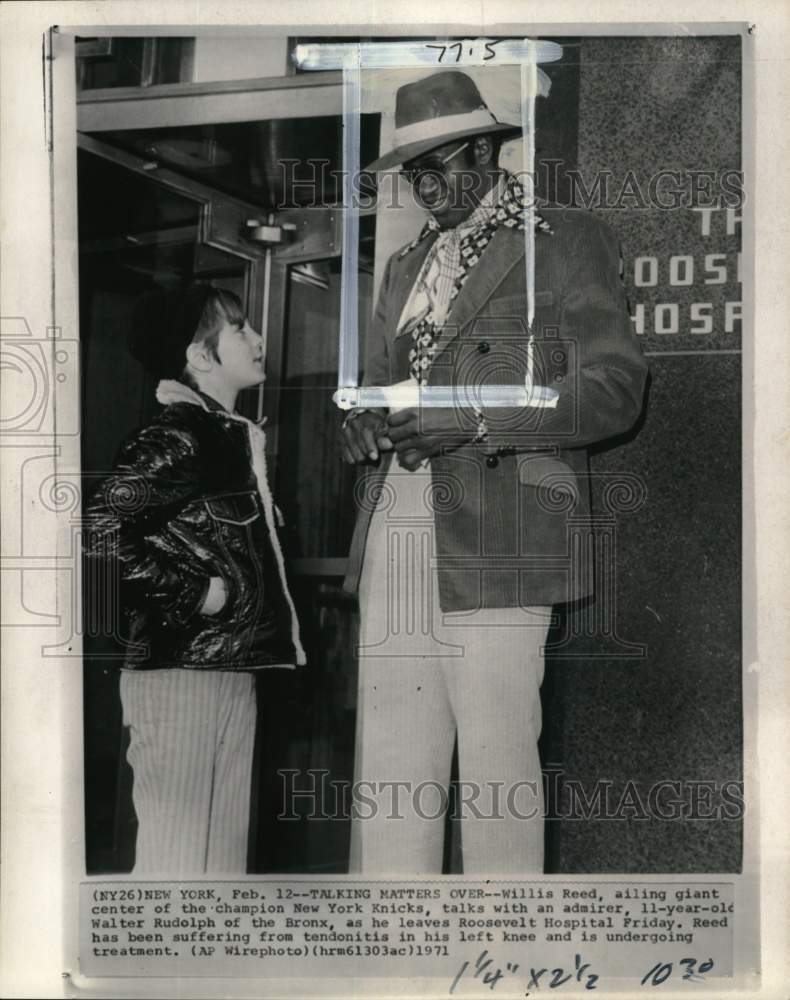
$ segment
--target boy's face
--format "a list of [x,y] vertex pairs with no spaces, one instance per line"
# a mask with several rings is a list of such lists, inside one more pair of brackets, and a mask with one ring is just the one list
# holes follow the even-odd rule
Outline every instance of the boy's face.
[[252,328],[246,318],[242,324],[232,323],[226,319],[219,332],[216,351],[219,363],[214,366],[213,376],[218,378],[230,389],[239,390],[260,384],[265,378],[263,344],[261,336]]

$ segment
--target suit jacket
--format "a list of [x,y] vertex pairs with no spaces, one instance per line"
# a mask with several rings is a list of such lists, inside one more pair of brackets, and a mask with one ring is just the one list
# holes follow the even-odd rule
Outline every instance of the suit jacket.
[[[443,611],[556,604],[590,595],[593,576],[586,553],[577,554],[574,539],[589,513],[589,483],[586,446],[628,431],[641,412],[647,367],[632,328],[619,271],[619,246],[610,228],[594,215],[578,209],[541,209],[553,233],[536,232],[534,345],[535,381],[560,391],[556,409],[490,409],[485,413],[489,434],[484,444],[473,444],[477,420],[470,409],[455,410],[460,427],[468,427],[470,443],[431,458],[439,592]],[[428,385],[524,384],[528,341],[524,232],[500,226],[457,295],[439,338]],[[398,336],[396,326],[407,298],[436,234],[432,234],[407,253],[396,252],[387,264],[366,345],[365,385],[387,385],[409,377],[410,334]],[[353,538],[345,587],[353,591],[358,585],[373,503],[362,501]],[[393,455],[384,455],[380,467],[365,470],[360,497],[375,498]]]

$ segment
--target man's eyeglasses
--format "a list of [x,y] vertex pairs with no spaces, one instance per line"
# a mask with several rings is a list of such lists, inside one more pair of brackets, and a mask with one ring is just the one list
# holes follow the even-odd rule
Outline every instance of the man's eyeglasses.
[[425,161],[418,167],[409,168],[405,167],[399,171],[399,175],[412,185],[416,185],[422,177],[428,174],[432,174],[443,173],[446,164],[468,146],[470,142],[465,142],[444,158],[436,156],[430,158]]

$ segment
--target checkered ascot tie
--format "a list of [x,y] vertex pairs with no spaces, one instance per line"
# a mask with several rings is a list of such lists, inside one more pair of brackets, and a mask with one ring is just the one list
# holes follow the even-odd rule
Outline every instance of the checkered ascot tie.
[[[441,233],[430,250],[405,305],[398,324],[398,335],[411,333],[412,345],[409,353],[410,375],[420,385],[426,385],[429,371],[436,349],[436,339],[447,318],[452,303],[499,225],[524,229],[525,212],[523,188],[511,174],[503,174],[498,184],[493,187],[469,217],[457,228],[442,231],[435,219],[431,218],[416,239],[401,251],[399,257],[404,257],[432,232]],[[536,230],[550,233],[551,229],[543,218],[536,212],[534,217]]]

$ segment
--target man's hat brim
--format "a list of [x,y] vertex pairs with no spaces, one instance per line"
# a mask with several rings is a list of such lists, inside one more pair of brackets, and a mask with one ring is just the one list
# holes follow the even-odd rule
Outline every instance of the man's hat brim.
[[[476,127],[436,136],[396,147],[391,151],[375,160],[363,169],[367,171],[382,171],[403,163],[415,158],[434,149],[471,136],[483,134],[500,134],[504,140],[517,137],[522,134],[522,127],[504,123],[497,123],[484,128]],[[442,119],[436,119],[438,124]]]

